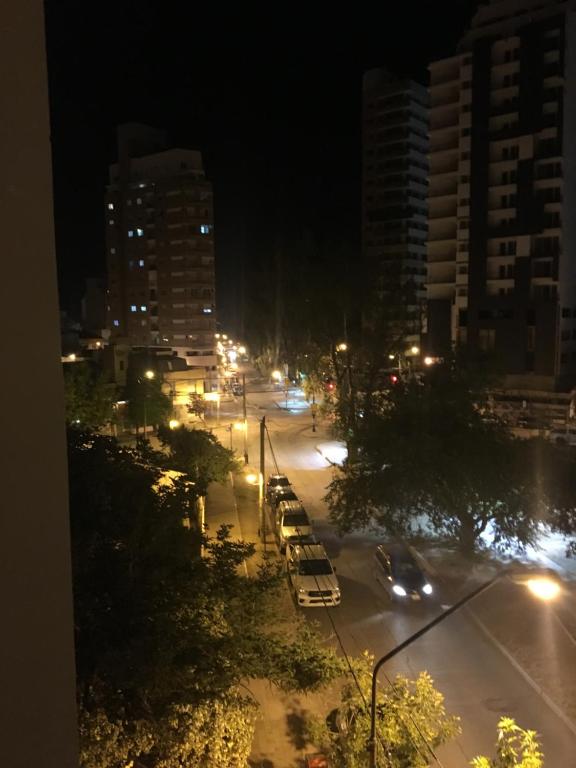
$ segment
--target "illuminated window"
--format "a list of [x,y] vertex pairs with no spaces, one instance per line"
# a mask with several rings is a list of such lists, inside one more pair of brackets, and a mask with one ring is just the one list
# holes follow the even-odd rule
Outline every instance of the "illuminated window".
[[115,320],[117,319],[113,320],[113,324],[115,327],[119,327],[120,324],[119,320]]
[[112,203],[108,203],[108,209],[110,210],[114,210],[114,204]]
[[143,229],[139,228],[137,228],[136,232],[138,237],[142,237],[144,234],[144,233]]
[[133,230],[128,230],[128,237],[131,238],[135,235],[134,234]]
[[142,198],[138,197],[136,201],[138,206],[142,204]]
[[146,305],[142,305],[141,304],[140,309],[142,312],[146,312],[147,311],[147,307]]
[[138,265],[141,267],[143,267],[145,263],[143,259],[141,259],[138,261]]
[[200,232],[203,234],[209,234],[210,230],[210,226],[206,224],[202,224],[201,226],[200,224]]
[[109,221],[109,225],[114,225],[115,222],[114,219],[110,219]]
[[210,314],[212,313],[212,309],[208,307],[204,307],[203,309],[203,313],[206,314]]
[[111,249],[110,247],[110,252],[113,256],[116,252],[116,249],[117,248],[113,247]]
[[131,312],[137,312],[137,306],[135,305],[131,305]]

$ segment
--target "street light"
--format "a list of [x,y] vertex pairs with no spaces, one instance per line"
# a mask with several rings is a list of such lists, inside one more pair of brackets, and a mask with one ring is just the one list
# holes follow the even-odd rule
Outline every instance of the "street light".
[[[146,439],[147,429],[147,411],[148,391],[148,387],[145,381],[144,406],[144,439]],[[148,369],[144,372],[144,376],[147,381],[151,381],[155,378],[155,374],[153,370]]]
[[420,349],[418,346],[414,345],[410,348],[410,353],[413,355],[417,355],[420,353]]
[[[413,634],[381,658],[376,662],[372,675],[371,698],[371,723],[369,743],[369,768],[376,768],[376,711],[377,689],[377,675],[384,664],[449,616],[457,611],[476,597],[490,588],[497,582],[512,575],[508,570],[498,574],[462,598],[452,606],[443,612],[417,632]],[[535,576],[524,579],[516,578],[512,580],[527,587],[533,595],[544,601],[550,601],[556,598],[560,593],[560,587],[558,581],[547,576]]]
[[274,370],[271,374],[272,379],[276,381],[276,382],[280,382],[281,381],[283,377],[282,373],[278,370]]
[[336,350],[342,352],[347,350],[349,348],[348,347],[346,343],[342,342],[337,345]]
[[180,426],[180,422],[176,419],[171,419],[169,422],[169,428],[173,430],[179,427]]

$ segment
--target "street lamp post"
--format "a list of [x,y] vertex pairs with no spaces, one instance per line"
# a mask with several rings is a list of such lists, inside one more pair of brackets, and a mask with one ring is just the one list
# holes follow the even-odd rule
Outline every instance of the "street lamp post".
[[[505,571],[498,574],[462,598],[418,631],[410,636],[396,647],[379,659],[374,668],[372,676],[371,695],[371,708],[370,713],[371,721],[369,745],[369,768],[376,768],[376,711],[377,689],[377,676],[383,665],[416,640],[482,593],[486,591],[500,580],[509,576],[509,572]],[[552,600],[559,594],[559,586],[557,582],[547,578],[539,578],[537,579],[527,580],[527,586],[535,596],[543,600]]]
[[[144,399],[144,439],[146,439],[147,431],[147,413],[148,391],[148,383],[144,382],[145,386]],[[155,376],[154,371],[150,370],[145,370],[144,376],[147,381],[151,381]]]

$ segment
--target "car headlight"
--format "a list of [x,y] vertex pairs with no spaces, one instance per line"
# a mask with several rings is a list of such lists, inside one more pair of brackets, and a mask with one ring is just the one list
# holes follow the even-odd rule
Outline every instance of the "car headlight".
[[341,591],[339,587],[337,587],[332,591],[339,596]]
[[306,589],[302,588],[299,588],[298,591],[299,594],[304,594],[306,593]]
[[406,596],[406,591],[402,586],[398,585],[393,585],[392,590],[396,595],[401,596]]
[[432,586],[428,583],[427,583],[423,586],[422,591],[427,595],[428,595],[432,594],[433,590]]

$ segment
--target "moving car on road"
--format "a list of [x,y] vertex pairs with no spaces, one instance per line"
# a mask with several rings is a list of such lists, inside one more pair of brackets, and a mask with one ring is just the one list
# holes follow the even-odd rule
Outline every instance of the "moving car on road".
[[408,547],[400,542],[389,545],[378,545],[374,557],[374,577],[386,590],[392,600],[405,602],[412,601],[417,601],[428,598],[434,591],[426,576],[415,560]]
[[285,552],[287,543],[296,543],[303,538],[308,537],[312,535],[312,529],[310,521],[306,512],[301,502],[297,500],[281,500],[276,509],[275,520],[275,531],[281,553]]
[[282,474],[273,474],[268,477],[266,485],[266,500],[270,503],[273,494],[280,489],[288,489],[290,486],[290,482],[287,476]]
[[286,550],[286,555],[288,578],[298,606],[311,607],[336,606],[340,604],[341,595],[337,578],[333,567],[322,545],[317,543],[310,543],[292,544],[288,543]]

